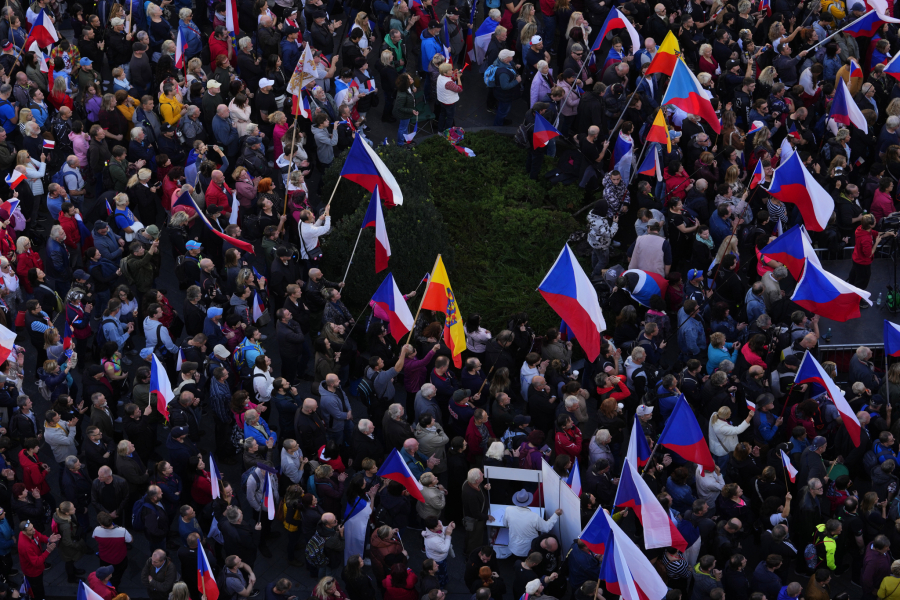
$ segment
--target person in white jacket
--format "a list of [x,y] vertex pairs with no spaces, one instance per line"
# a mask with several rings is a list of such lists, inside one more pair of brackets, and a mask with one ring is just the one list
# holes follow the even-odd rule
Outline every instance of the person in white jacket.
[[54,455],[54,459],[61,465],[63,465],[66,457],[79,454],[75,443],[76,427],[78,419],[74,418],[67,423],[61,422],[60,415],[54,411],[50,410],[45,414],[44,437],[45,441],[50,445]]
[[514,506],[506,508],[504,518],[506,525],[509,529],[509,549],[512,554],[521,558],[526,558],[531,551],[532,541],[542,533],[550,532],[562,513],[562,509],[558,509],[546,520],[528,508],[532,502],[534,495],[523,489],[516,493],[513,497]]
[[751,424],[755,411],[751,410],[745,420],[739,426],[732,426],[727,422],[732,413],[730,408],[723,406],[709,418],[709,444],[710,450],[716,462],[720,467],[724,465],[728,455],[734,450],[738,442],[738,435],[747,429]]
[[424,542],[426,557],[435,561],[438,565],[437,577],[441,588],[446,588],[449,580],[447,560],[452,551],[451,542],[452,534],[456,524],[452,521],[446,528],[435,516],[430,516],[423,519],[424,530],[422,532]]
[[697,489],[698,498],[704,500],[711,511],[715,506],[715,502],[725,484],[724,476],[723,478],[720,467],[716,466],[714,471],[705,470],[703,466],[697,465],[695,481]]

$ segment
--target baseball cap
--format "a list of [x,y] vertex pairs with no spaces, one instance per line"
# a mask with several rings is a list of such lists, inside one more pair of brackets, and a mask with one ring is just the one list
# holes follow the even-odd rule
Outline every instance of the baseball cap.
[[515,426],[529,425],[532,417],[525,415],[515,415],[513,421]]
[[221,84],[217,81],[213,79],[212,79],[207,82],[207,89],[216,88],[220,88]]
[[826,445],[827,441],[825,437],[821,436],[816,436],[813,440],[811,444],[811,448],[818,449]]
[[[299,29],[295,27],[289,26],[284,28],[283,33],[285,36],[297,33],[299,33]],[[293,11],[296,12],[296,9]]]
[[82,66],[88,66],[92,65],[92,60],[86,57],[84,57],[80,59],[79,64]]
[[259,89],[261,89],[267,87],[274,86],[275,82],[272,80],[267,78],[263,78],[259,80]]
[[173,438],[178,438],[187,435],[189,431],[187,427],[180,426],[172,429],[172,434],[171,434]]
[[8,40],[2,43],[2,50],[4,51],[8,51],[12,49],[13,48],[13,44],[9,41]]
[[170,132],[174,132],[175,130],[174,126],[168,123],[164,122],[162,123],[160,127],[161,131],[166,133]]
[[214,318],[223,314],[222,308],[213,306],[207,310],[207,318]]
[[453,15],[459,15],[460,11],[458,7],[456,6],[450,6],[446,12],[446,14]]
[[73,276],[75,279],[86,280],[90,277],[85,271],[81,269],[78,269],[74,271]]
[[428,29],[431,29],[440,28],[441,26],[440,22],[435,19],[431,19],[428,24]]
[[652,413],[654,407],[644,405],[640,405],[636,411],[637,416],[644,416],[648,415]]
[[246,145],[251,146],[256,145],[261,143],[261,139],[259,137],[255,136],[249,136],[246,141]]
[[511,58],[515,56],[515,54],[512,50],[504,49],[499,52],[498,58],[502,59]]
[[534,35],[531,39],[531,44],[534,45],[542,43],[542,37],[538,35]]
[[194,250],[202,248],[202,244],[194,240],[189,240],[185,245],[188,250]]
[[111,566],[104,566],[97,569],[95,573],[98,578],[102,580],[108,577],[113,574],[114,568]]
[[452,397],[453,401],[457,403],[471,396],[471,391],[467,389],[459,389],[454,392]]
[[145,228],[145,233],[154,239],[158,239],[160,235],[160,231],[157,225],[151,225]]
[[94,231],[100,231],[109,227],[108,223],[106,221],[102,220],[96,220],[93,227]]
[[213,352],[215,356],[221,359],[227,359],[230,355],[230,353],[226,347],[220,344],[219,344],[214,347]]
[[742,64],[739,61],[735,60],[729,60],[726,64],[726,71],[730,71],[733,68]]
[[688,273],[688,280],[691,281],[697,278],[703,277],[702,276],[702,271],[698,269],[690,269]]
[[276,250],[276,257],[287,257],[292,256],[292,250],[284,246],[279,246]]

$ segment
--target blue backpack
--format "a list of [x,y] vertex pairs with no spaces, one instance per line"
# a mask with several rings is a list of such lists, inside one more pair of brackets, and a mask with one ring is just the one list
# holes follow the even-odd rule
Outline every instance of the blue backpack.
[[143,508],[147,507],[154,511],[157,508],[153,505],[145,501],[143,496],[134,503],[132,510],[132,528],[136,531],[145,531],[145,526],[143,521],[142,512]]
[[102,319],[102,320],[95,334],[95,348],[102,349],[103,345],[108,341],[106,337],[103,329],[103,325],[108,322],[115,322],[118,320],[114,317],[106,317]]
[[497,87],[496,78],[496,74],[498,67],[496,63],[489,66],[484,73],[484,83],[489,87]]

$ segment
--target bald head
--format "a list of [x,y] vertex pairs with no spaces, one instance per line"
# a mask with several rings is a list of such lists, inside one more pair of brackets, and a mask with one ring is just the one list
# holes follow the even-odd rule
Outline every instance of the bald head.
[[546,383],[546,379],[541,376],[536,376],[532,379],[532,383],[533,387],[538,388],[542,388]]
[[219,117],[224,118],[228,118],[230,114],[228,107],[223,104],[217,105],[216,113]]

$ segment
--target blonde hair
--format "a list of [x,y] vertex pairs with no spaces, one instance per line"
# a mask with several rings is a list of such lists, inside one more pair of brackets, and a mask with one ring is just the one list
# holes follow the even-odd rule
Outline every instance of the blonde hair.
[[485,457],[497,460],[502,461],[504,452],[504,446],[502,442],[492,442],[487,451]]
[[268,121],[272,124],[277,124],[286,121],[286,116],[284,112],[280,111],[276,111],[268,115]]
[[712,46],[709,44],[702,44],[699,49],[699,54],[702,56],[706,56],[712,52]]
[[758,77],[758,81],[766,85],[771,86],[775,84],[775,78],[776,70],[774,66],[769,66],[764,68]]
[[720,332],[715,332],[710,335],[710,345],[714,348],[721,348],[724,344],[726,340],[724,333]]
[[729,236],[720,243],[716,256],[716,259],[720,264],[727,252],[731,251],[736,253],[738,248],[738,240],[736,236]]
[[389,66],[392,64],[394,55],[391,50],[387,49],[382,51],[380,57],[381,63],[385,66]]
[[713,424],[720,420],[726,421],[730,418],[732,413],[731,409],[726,406],[722,406],[711,418],[711,423]]
[[30,120],[34,118],[33,117],[31,109],[27,108],[21,108],[18,115],[19,123],[22,124],[26,119]]
[[440,75],[445,75],[448,73],[452,72],[454,66],[450,63],[446,63],[446,62],[439,66],[439,71]]

